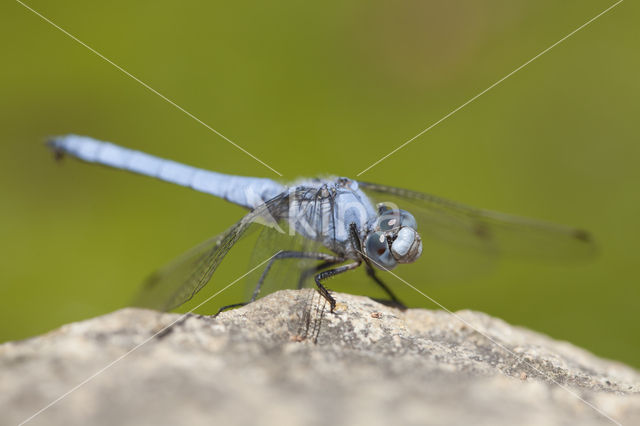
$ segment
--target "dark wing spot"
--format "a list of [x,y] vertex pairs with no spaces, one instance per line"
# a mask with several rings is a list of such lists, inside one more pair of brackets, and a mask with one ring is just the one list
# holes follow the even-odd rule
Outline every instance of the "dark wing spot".
[[487,240],[491,238],[491,231],[488,225],[487,224],[478,222],[473,225],[473,233],[478,237],[484,240]]
[[159,274],[157,270],[147,277],[142,286],[143,290],[148,290],[152,289],[157,286],[161,278],[161,274]]
[[578,240],[586,242],[590,242],[592,241],[591,236],[587,231],[580,229],[576,229],[573,233],[574,238],[578,239]]

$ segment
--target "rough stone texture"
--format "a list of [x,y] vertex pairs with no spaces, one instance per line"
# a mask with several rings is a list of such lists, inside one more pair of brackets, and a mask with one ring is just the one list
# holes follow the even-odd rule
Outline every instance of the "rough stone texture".
[[177,315],[144,310],[126,309],[86,321],[70,324],[39,337],[0,345],[0,424],[17,424],[125,354],[137,348],[29,422],[34,425],[114,425],[307,424],[311,425],[480,424],[540,425],[545,424],[615,424],[587,402],[622,424],[640,424],[640,373],[619,363],[601,359],[583,350],[477,312],[461,311],[454,316],[443,311],[413,310],[402,312],[363,297],[337,294],[338,306],[335,315],[327,312],[316,293],[308,290],[277,292],[243,308],[221,314],[218,318],[189,316],[153,338],[153,334],[181,317]]

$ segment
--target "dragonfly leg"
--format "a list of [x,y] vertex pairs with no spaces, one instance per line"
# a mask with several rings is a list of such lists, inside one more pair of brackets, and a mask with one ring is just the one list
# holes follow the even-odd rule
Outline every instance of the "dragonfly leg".
[[244,306],[256,300],[260,292],[263,283],[274,262],[281,259],[301,258],[325,261],[313,270],[314,273],[318,269],[322,269],[327,266],[342,262],[345,260],[342,258],[325,253],[313,252],[281,251],[270,260],[264,270],[255,288],[251,298],[248,302],[243,302],[226,305],[220,308],[214,316],[215,317],[225,310],[238,307]]
[[376,275],[375,271],[367,261],[366,263],[366,269],[367,275],[373,279],[387,294],[391,300],[389,301],[384,301],[395,307],[396,307],[402,310],[406,310],[407,308],[397,297],[385,283]]
[[214,319],[216,317],[222,312],[229,309],[240,307],[247,305],[250,302],[239,302],[241,303],[236,303],[224,306],[219,309],[216,314],[213,315]]
[[250,301],[251,302],[255,301],[260,293],[261,287],[274,262],[277,260],[294,258],[303,259],[312,259],[321,261],[332,264],[344,261],[344,259],[330,254],[318,252],[309,252],[287,251],[281,251],[272,258],[267,265],[264,270],[255,288]]
[[318,292],[329,302],[331,309],[329,310],[333,313],[335,309],[336,303],[335,299],[330,295],[329,290],[320,282],[336,275],[352,270],[360,266],[361,262],[356,262],[349,264],[345,265],[318,273],[314,278],[316,283]]
[[307,278],[329,267],[338,264],[336,263],[341,263],[345,259],[337,258],[334,260],[329,260],[308,269],[302,272],[298,282],[297,289],[302,289]]
[[350,226],[350,235],[352,243],[356,249],[365,265],[367,274],[384,290],[391,299],[391,304],[386,301],[381,301],[397,307],[402,310],[406,310],[406,307],[395,295],[391,290],[381,279],[377,277],[376,273],[369,260],[364,254],[362,250],[362,245],[358,236],[359,234],[357,227],[353,222]]

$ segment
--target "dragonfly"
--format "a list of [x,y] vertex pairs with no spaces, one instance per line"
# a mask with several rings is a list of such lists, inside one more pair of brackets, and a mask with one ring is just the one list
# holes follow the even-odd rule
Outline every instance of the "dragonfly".
[[211,281],[214,273],[230,250],[247,235],[258,233],[252,257],[270,256],[246,301],[222,307],[220,311],[253,302],[266,292],[265,285],[275,264],[294,261],[285,268],[290,277],[284,285],[299,287],[314,286],[334,312],[337,301],[325,284],[327,279],[363,267],[369,277],[389,298],[388,302],[399,307],[405,306],[378,274],[404,264],[422,263],[427,271],[434,266],[439,253],[451,247],[457,252],[469,251],[490,254],[559,259],[582,259],[594,254],[595,245],[589,233],[584,230],[473,207],[425,193],[341,177],[328,177],[304,179],[288,184],[265,178],[229,175],[197,168],[85,136],[66,135],[49,139],[48,144],[58,158],[68,155],[78,159],[155,178],[221,198],[246,209],[246,215],[222,233],[202,243],[151,275],[144,283],[134,305],[165,311],[173,310],[190,300]]

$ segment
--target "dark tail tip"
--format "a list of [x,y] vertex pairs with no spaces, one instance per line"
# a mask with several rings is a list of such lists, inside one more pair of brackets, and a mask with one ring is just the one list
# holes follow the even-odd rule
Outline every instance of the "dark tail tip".
[[59,141],[58,137],[52,137],[45,140],[45,144],[52,152],[56,161],[60,161],[65,157],[65,152],[61,145],[60,141]]

